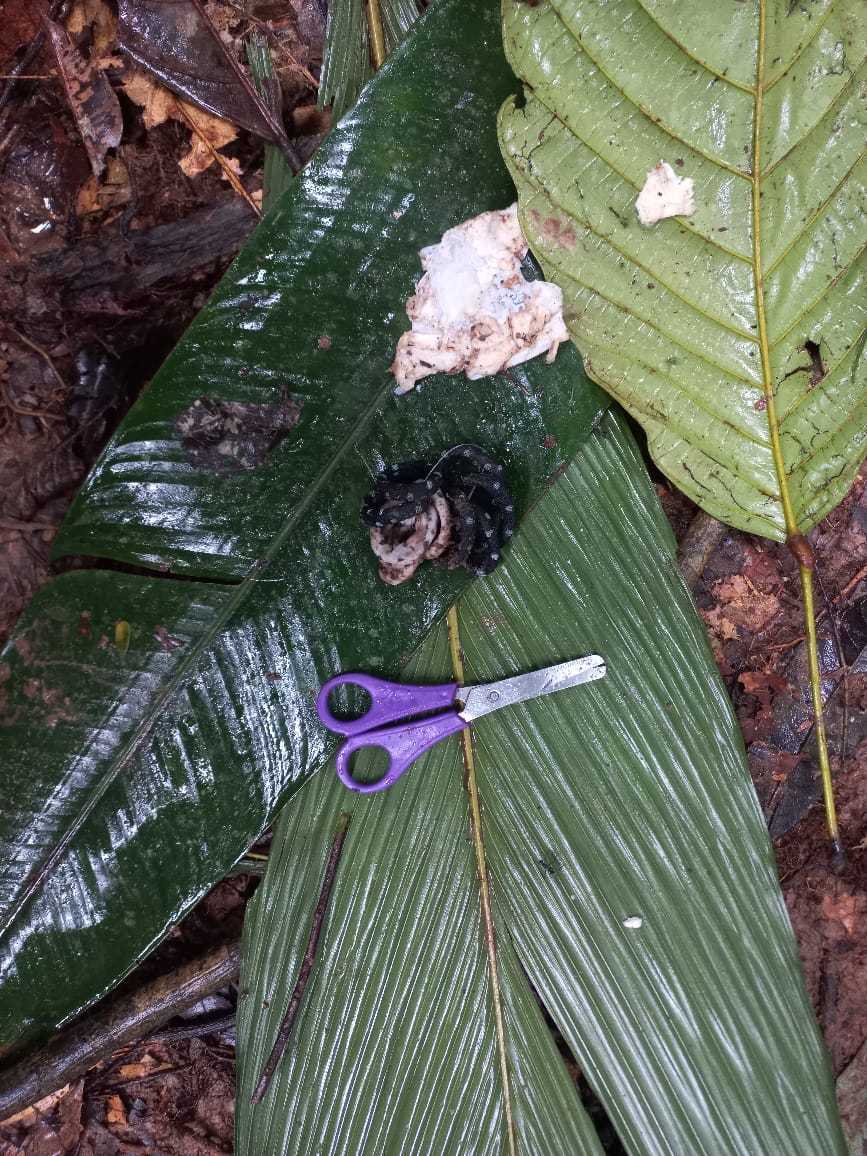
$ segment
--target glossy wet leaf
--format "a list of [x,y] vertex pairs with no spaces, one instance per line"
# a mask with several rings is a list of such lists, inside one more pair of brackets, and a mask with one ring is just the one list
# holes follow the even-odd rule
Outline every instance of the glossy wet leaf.
[[[587,434],[605,397],[584,379],[575,349],[563,349],[552,368],[539,361],[496,379],[433,378],[409,397],[397,399],[387,370],[419,269],[417,250],[475,211],[506,205],[514,193],[498,154],[493,118],[514,81],[502,56],[495,4],[448,0],[420,24],[249,242],[212,299],[131,413],[93,471],[58,537],[58,553],[81,553],[155,568],[154,576],[106,569],[67,573],[39,592],[0,660],[0,708],[4,725],[0,812],[0,956],[0,1042],[8,1047],[47,1032],[111,986],[233,863],[259,833],[281,799],[324,762],[335,742],[315,718],[315,694],[321,681],[342,669],[395,670],[466,583],[468,576],[426,565],[412,583],[392,590],[382,584],[358,512],[362,497],[383,463],[422,457],[469,438],[504,462],[521,513]],[[190,464],[173,430],[174,420],[198,398],[266,405],[278,402],[285,389],[305,401],[300,420],[260,467],[225,477]],[[115,622],[129,623],[129,651],[114,646]]]
[[[579,0],[504,4],[506,53],[524,84],[525,103],[507,102],[500,121],[501,144],[518,186],[522,223],[547,275],[564,288],[566,321],[590,371],[646,428],[654,459],[675,483],[708,512],[741,529],[778,539],[810,528],[841,499],[851,485],[865,448],[864,157],[863,96],[867,9],[860,0],[798,4],[769,0],[730,4]],[[647,175],[662,159],[695,183],[697,213],[644,228],[633,207]]]
[[[530,516],[504,567],[463,594],[457,606],[469,684],[599,650],[607,661],[606,679],[492,714],[474,723],[474,743],[502,969],[506,1040],[519,1152],[539,1156],[600,1151],[530,991],[533,984],[631,1153],[829,1154],[843,1151],[831,1077],[778,886],[772,853],[746,768],[741,739],[700,623],[674,564],[671,533],[623,420],[607,418]],[[241,1156],[398,1151],[506,1152],[503,1106],[459,742],[452,737],[428,754],[389,790],[367,798],[351,795],[331,773],[320,775],[289,802],[278,828],[268,870],[247,922],[239,1015],[238,1150]],[[293,986],[338,814],[348,807],[353,815],[313,976],[276,1080],[260,1108],[248,1103]],[[442,630],[427,640],[405,676],[422,681],[444,681],[450,673]]]

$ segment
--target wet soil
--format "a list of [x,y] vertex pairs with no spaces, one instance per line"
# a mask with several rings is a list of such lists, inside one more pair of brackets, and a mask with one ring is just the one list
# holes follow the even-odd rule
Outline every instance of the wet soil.
[[[53,57],[43,46],[27,62],[27,77],[14,86],[0,115],[0,639],[5,638],[24,606],[49,575],[52,538],[79,484],[125,411],[170,351],[256,223],[262,185],[262,141],[240,131],[220,151],[233,163],[234,187],[215,163],[190,173],[180,166],[194,135],[187,124],[171,117],[149,127],[141,107],[126,94],[127,64],[104,65],[120,96],[124,124],[121,145],[108,151],[104,175],[95,179]],[[697,570],[692,588],[747,743],[756,790],[772,833],[784,893],[803,958],[808,984],[836,1074],[851,1086],[843,1103],[854,1135],[867,1074],[867,744],[867,498],[860,477],[850,495],[811,535],[825,593],[818,596],[831,745],[846,863],[833,863],[825,831],[811,727],[796,563],[785,548],[732,532],[721,533]],[[234,1063],[230,989],[199,1010],[213,1027],[191,1038],[180,1021],[165,1035],[127,1047],[54,1098],[0,1125],[0,1156],[64,1154],[103,1156],[151,1151],[173,1156],[202,1156],[232,1152]],[[321,26],[311,16],[316,0],[299,0],[292,10],[263,1],[257,4],[207,6],[230,43],[254,21],[282,44],[284,96],[297,124],[310,124],[310,136],[295,142],[308,154],[322,125],[311,111],[321,51]],[[142,968],[144,976],[183,962],[203,946],[237,933],[253,882],[234,879],[221,884]],[[8,0],[0,27],[0,53],[4,75],[25,60],[49,1]],[[78,0],[91,51],[113,56],[102,0]],[[679,540],[694,523],[696,509],[663,482],[658,490]]]

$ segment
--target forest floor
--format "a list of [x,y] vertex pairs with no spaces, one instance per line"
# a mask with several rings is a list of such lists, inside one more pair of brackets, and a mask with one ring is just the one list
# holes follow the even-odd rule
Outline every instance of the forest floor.
[[[0,643],[34,593],[54,572],[49,559],[52,539],[79,484],[119,420],[179,338],[259,219],[262,185],[262,144],[251,133],[190,124],[144,71],[116,52],[112,11],[103,0],[80,0],[63,8],[46,0],[7,0],[0,26],[0,70],[6,78],[16,66],[26,78],[0,86],[0,323]],[[796,564],[785,548],[734,532],[714,532],[693,506],[660,478],[656,487],[679,540],[711,530],[706,547],[688,545],[691,586],[744,735],[756,790],[766,816],[813,1003],[829,1049],[849,1134],[867,1136],[867,682],[867,473],[811,537],[824,590],[819,607],[831,749],[847,866],[832,870],[818,785]],[[109,1155],[158,1151],[169,1156],[211,1156],[232,1151],[234,1068],[231,989],[207,1002],[207,1031],[175,1021],[159,1034],[125,1048],[51,1099],[0,1124],[0,1156]],[[227,46],[236,47],[251,25],[268,31],[294,143],[308,157],[326,124],[314,109],[324,30],[320,3],[296,0],[293,8],[258,0],[244,4],[210,3],[207,8]],[[108,149],[99,177],[82,139],[55,43],[40,33],[42,16],[63,17],[75,45],[99,64],[119,97],[123,120],[119,145]],[[254,880],[238,876],[215,888],[144,968],[145,975],[178,966],[209,945],[238,934]]]

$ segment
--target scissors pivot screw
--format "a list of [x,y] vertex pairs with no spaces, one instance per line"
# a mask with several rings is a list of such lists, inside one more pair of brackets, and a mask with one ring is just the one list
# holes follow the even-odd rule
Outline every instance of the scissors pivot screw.
[[495,702],[499,700],[499,693],[495,691],[491,691],[487,696],[487,700],[490,702]]

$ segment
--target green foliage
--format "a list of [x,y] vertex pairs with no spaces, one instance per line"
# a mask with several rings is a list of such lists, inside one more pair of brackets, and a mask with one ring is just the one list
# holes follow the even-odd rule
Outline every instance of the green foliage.
[[[601,681],[498,712],[474,724],[475,754],[500,956],[506,1044],[518,1153],[598,1153],[597,1142],[531,995],[533,985],[632,1153],[829,1154],[841,1151],[833,1089],[732,713],[695,611],[674,564],[671,533],[623,420],[608,417],[529,516],[502,567],[462,595],[458,607],[467,682],[475,684],[593,651],[605,656],[609,674]],[[287,806],[272,845],[272,861],[247,921],[239,1025],[238,1151],[245,1156],[282,1156],[289,1153],[506,1152],[503,1102],[459,744],[456,737],[434,749],[382,795],[357,797],[344,790],[331,769],[306,786]],[[338,813],[354,812],[313,975],[275,1082],[261,1107],[249,1101],[295,982]],[[439,682],[450,674],[441,631],[425,643],[406,678]]]
[[[374,70],[371,54],[371,38],[368,20],[368,0],[329,0],[326,39],[323,54],[323,69],[319,95],[319,108],[331,106],[336,120],[354,104],[363,87],[372,77]],[[381,17],[385,49],[390,54],[401,41],[417,18],[416,0],[378,0]]]
[[[501,1151],[503,1104],[456,745],[443,745],[383,796],[350,799],[324,767],[335,744],[315,719],[314,694],[324,677],[354,667],[394,673],[467,584],[429,566],[397,591],[381,585],[356,513],[360,497],[381,465],[471,438],[504,460],[525,520],[501,572],[473,586],[459,606],[469,679],[479,681],[597,649],[611,670],[604,682],[505,711],[475,729],[497,927],[516,1134],[527,1152],[599,1152],[525,979],[528,974],[633,1152],[828,1153],[841,1150],[831,1085],[732,718],[697,619],[673,564],[670,535],[630,438],[583,375],[574,349],[493,381],[432,378],[419,392],[395,399],[386,371],[418,269],[416,252],[462,218],[509,202],[513,191],[498,158],[492,116],[514,85],[502,58],[495,0],[440,0],[270,215],[100,460],[58,538],[58,551],[116,560],[137,570],[68,573],[47,586],[30,607],[0,661],[0,710],[6,724],[2,795],[0,1040],[10,1048],[47,1033],[113,984],[239,856],[282,802],[289,800],[249,934],[241,1014],[241,1094],[255,1084],[303,946],[338,810],[355,811],[319,959],[290,1051],[261,1110],[239,1112],[241,1144],[254,1156],[274,1151]],[[286,389],[305,400],[300,425],[258,471],[221,479],[189,465],[173,433],[173,418],[203,393],[224,401],[271,402]],[[444,675],[441,637],[435,635],[417,658],[419,672]],[[127,650],[115,645],[117,621],[128,623]]]
[[[542,0],[538,5],[504,4],[506,53],[525,86],[525,103],[508,102],[500,117],[501,144],[518,188],[522,225],[548,277],[563,285],[568,324],[590,373],[643,423],[655,461],[680,488],[709,513],[741,529],[778,539],[812,528],[848,491],[865,449],[864,162],[863,95],[867,9],[860,0],[798,4],[780,0],[751,0],[736,4],[673,4],[652,0]],[[695,182],[696,213],[644,228],[637,219],[633,203],[649,172],[661,159]]]
[[[606,400],[583,376],[575,349],[562,348],[554,368],[540,361],[495,380],[430,379],[420,391],[396,399],[388,369],[419,269],[418,250],[475,211],[502,206],[514,194],[495,142],[494,114],[514,83],[498,44],[498,13],[484,2],[460,26],[428,21],[395,57],[267,218],[103,454],[58,535],[57,550],[135,565],[134,572],[100,569],[63,575],[39,592],[0,659],[0,705],[4,725],[0,783],[0,958],[0,1042],[8,1048],[47,1033],[113,985],[245,851],[289,792],[325,762],[335,743],[315,715],[315,689],[338,669],[396,670],[464,586],[468,576],[426,565],[411,584],[392,590],[382,583],[357,509],[382,464],[422,456],[472,437],[505,463],[521,513],[583,440]],[[261,468],[226,478],[191,466],[173,432],[174,417],[200,396],[254,403],[274,402],[286,388],[305,400],[300,422]],[[116,621],[129,623],[128,651],[114,645]],[[471,29],[474,66],[469,76],[463,46]]]

